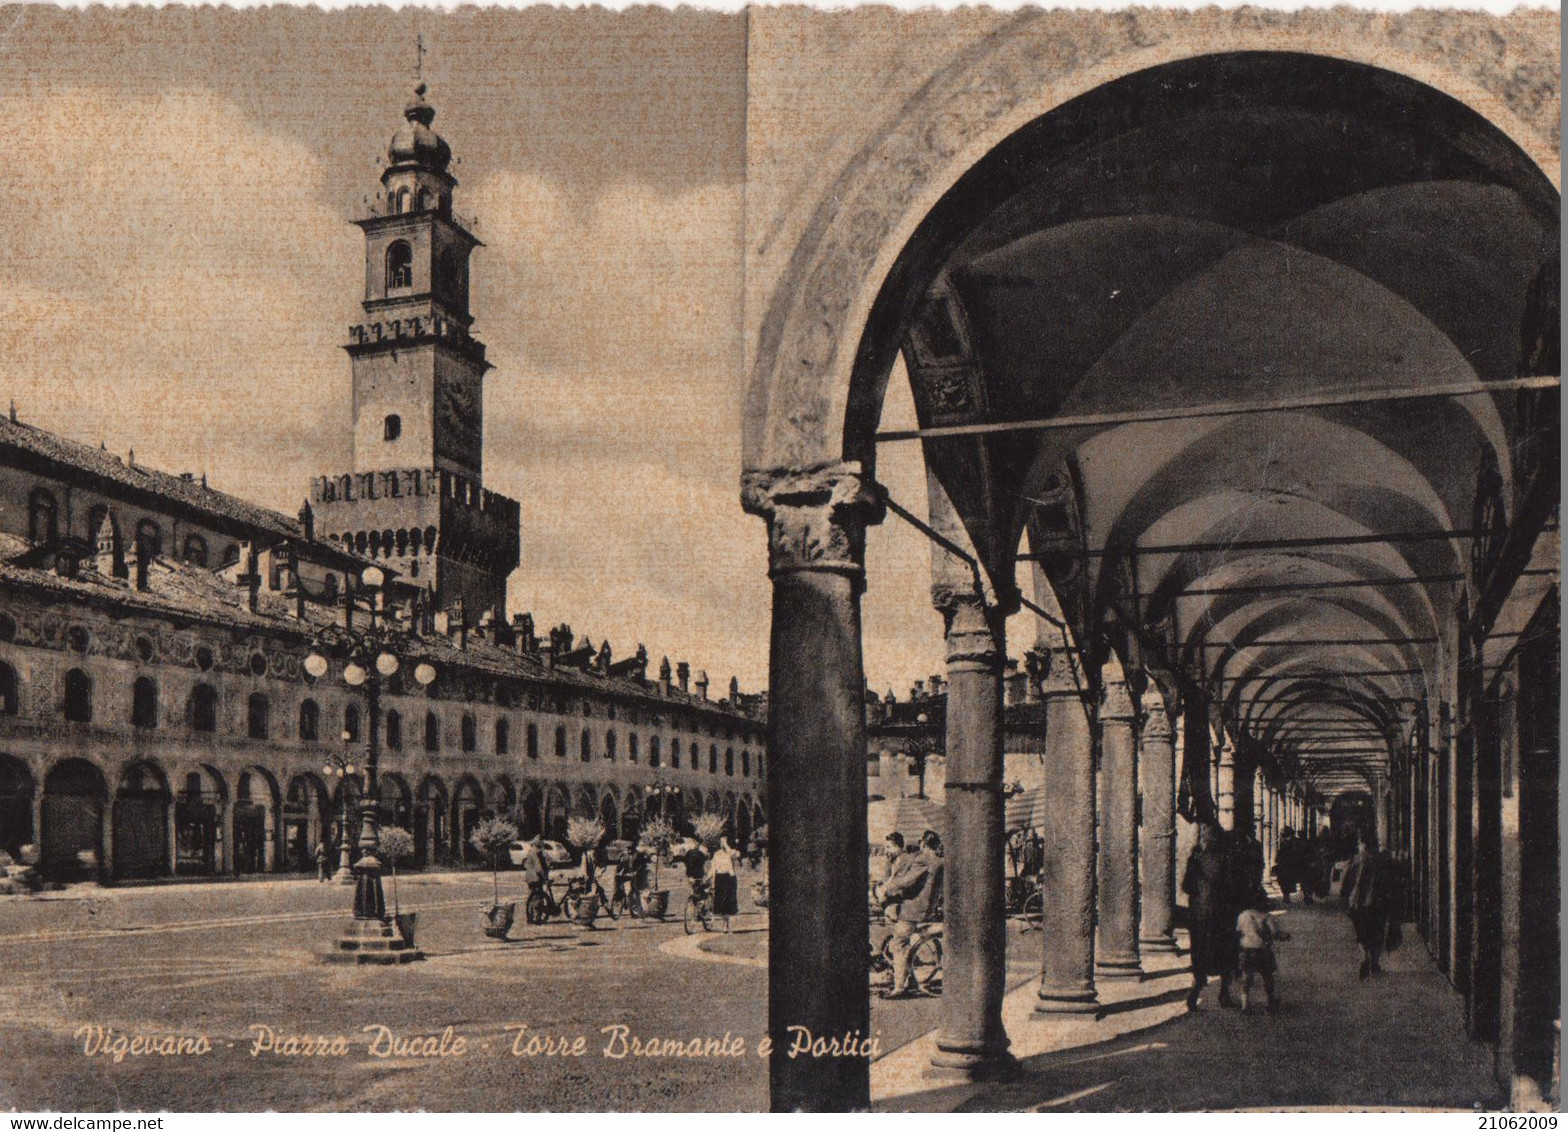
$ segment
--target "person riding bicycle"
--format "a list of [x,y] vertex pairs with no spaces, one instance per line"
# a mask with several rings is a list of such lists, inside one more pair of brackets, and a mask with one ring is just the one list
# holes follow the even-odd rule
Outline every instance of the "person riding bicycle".
[[707,856],[699,846],[693,844],[681,858],[691,889],[691,894],[699,899],[706,898],[709,890],[706,875]]
[[542,922],[543,918],[556,914],[557,910],[551,892],[549,882],[549,865],[543,854],[538,837],[525,843],[522,867],[528,892],[525,904],[525,916],[531,922]]
[[[933,831],[927,831],[919,843],[911,842],[895,862],[883,887],[882,902],[894,917],[893,940],[890,949],[894,967],[892,986],[882,994],[884,998],[904,998],[913,994],[909,969],[909,958],[917,928],[939,918],[943,883],[943,863],[936,851],[941,844]],[[890,910],[897,904],[896,914]]]

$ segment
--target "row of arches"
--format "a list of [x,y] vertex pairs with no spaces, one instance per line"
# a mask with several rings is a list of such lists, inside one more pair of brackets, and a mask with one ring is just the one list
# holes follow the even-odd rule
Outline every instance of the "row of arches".
[[[24,845],[37,844],[42,872],[52,879],[84,879],[99,876],[121,879],[313,870],[318,843],[335,852],[346,828],[351,840],[357,835],[362,786],[356,776],[329,782],[312,770],[280,776],[258,765],[227,773],[208,763],[169,772],[154,759],[129,762],[111,779],[96,762],[76,756],[55,761],[39,782],[26,761],[0,753],[0,851],[16,856]],[[416,844],[411,867],[480,863],[468,837],[483,818],[506,815],[518,825],[521,836],[564,840],[571,816],[598,816],[609,839],[637,840],[647,813],[665,815],[685,834],[699,813],[723,814],[733,835],[743,844],[765,820],[762,802],[750,796],[693,789],[647,796],[641,786],[543,781],[516,781],[504,774],[481,779],[467,773],[450,782],[435,773],[413,780],[395,771],[378,776],[380,823],[409,829]]]
[[[401,557],[437,553],[438,531],[434,525],[422,529],[412,528],[346,532],[330,535],[332,541],[359,554],[375,557]],[[390,431],[391,427],[389,422],[385,427]]]
[[[60,506],[54,493],[48,487],[38,486],[30,493],[28,505],[28,539],[36,545],[47,546],[56,543],[60,537]],[[122,544],[119,523],[112,509],[106,504],[96,504],[89,509],[83,538],[95,545],[107,522],[110,548],[118,561],[127,548]],[[165,538],[162,526],[155,518],[144,517],[136,522],[132,543],[138,556],[143,560],[164,555]],[[202,567],[210,565],[211,552],[206,536],[192,531],[170,549],[186,564]],[[238,561],[239,545],[231,542],[224,550],[221,564],[228,565]]]

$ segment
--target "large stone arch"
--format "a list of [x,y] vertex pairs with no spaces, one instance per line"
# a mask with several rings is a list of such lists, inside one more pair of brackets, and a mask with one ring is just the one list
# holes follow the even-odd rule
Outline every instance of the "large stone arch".
[[208,763],[176,768],[171,785],[175,792],[174,820],[175,870],[179,875],[208,875],[226,870],[228,843],[222,832],[226,827],[229,803],[229,787],[220,769]]
[[167,875],[173,871],[173,796],[167,775],[159,764],[151,759],[130,762],[121,772],[112,805],[112,845],[113,875],[122,878],[147,878]]
[[422,866],[443,863],[449,859],[451,847],[450,831],[451,827],[449,793],[444,781],[437,775],[429,774],[422,779],[416,796],[415,821],[416,858]]
[[[1557,25],[1555,19],[1516,17],[1504,20],[1475,13],[1429,12],[1398,14],[1294,12],[1210,11],[1142,11],[1134,14],[1039,11],[998,18],[996,32],[940,68],[843,160],[833,180],[819,184],[809,219],[791,218],[802,236],[756,307],[760,321],[748,329],[750,375],[744,419],[743,465],[751,471],[819,467],[845,460],[874,464],[870,442],[892,353],[861,340],[885,281],[919,225],[978,162],[1030,123],[1107,84],[1159,66],[1212,54],[1215,42],[1238,52],[1296,53],[1368,66],[1428,88],[1488,122],[1555,186],[1559,185]],[[854,368],[869,359],[877,369],[855,388]],[[759,224],[784,223],[786,218],[760,218]]]
[[236,873],[270,872],[276,870],[280,822],[281,796],[278,783],[271,771],[258,765],[250,765],[241,769],[235,778],[231,811],[233,832],[231,866]]
[[[319,774],[312,771],[296,772],[289,778],[284,801],[284,840],[288,867],[295,871],[308,871],[315,868],[315,852],[318,844],[327,844],[332,821],[329,792]],[[329,863],[335,866],[336,858],[331,858]]]
[[24,761],[9,754],[0,754],[0,851],[16,857],[22,846],[37,843],[38,831],[35,825],[34,806],[39,791],[31,770]]
[[47,876],[60,879],[95,875],[107,865],[103,855],[108,842],[105,829],[110,788],[100,767],[87,759],[74,757],[57,761],[44,776],[39,833],[42,871]]

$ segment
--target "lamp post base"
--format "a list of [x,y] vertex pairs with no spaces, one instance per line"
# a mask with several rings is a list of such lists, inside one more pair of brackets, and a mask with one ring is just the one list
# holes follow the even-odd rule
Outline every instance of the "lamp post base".
[[424,953],[405,939],[395,924],[386,921],[354,919],[350,921],[337,941],[333,950],[324,953],[319,957],[322,962],[332,964],[389,966],[406,964],[424,959]]

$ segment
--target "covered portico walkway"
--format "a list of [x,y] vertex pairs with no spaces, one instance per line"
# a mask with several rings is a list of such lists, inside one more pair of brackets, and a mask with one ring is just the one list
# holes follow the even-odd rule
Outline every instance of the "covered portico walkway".
[[1276,1015],[1209,1008],[1099,1043],[1024,1060],[1017,1080],[1005,1085],[936,1088],[879,1102],[876,1107],[902,1111],[1205,1111],[1239,1109],[1363,1109],[1372,1107],[1494,1110],[1508,1101],[1492,1074],[1490,1051],[1467,1037],[1462,1006],[1419,944],[1388,955],[1383,976],[1362,984],[1355,975],[1359,955],[1346,920],[1334,906],[1308,907],[1293,906],[1282,919],[1293,938],[1280,946],[1282,1008]]
[[[1551,144],[1466,102],[1465,85],[1278,46],[1187,58],[1109,76],[1063,103],[1035,100],[1026,20],[922,90],[825,198],[761,322],[746,421],[745,508],[767,520],[774,595],[770,690],[772,1100],[778,1110],[863,1108],[871,1102],[864,1060],[787,1058],[790,1027],[850,1039],[867,1034],[865,696],[859,631],[867,528],[892,514],[921,527],[933,544],[931,601],[946,644],[947,962],[932,1078],[1005,1083],[1021,1074],[1005,1019],[1001,697],[1011,617],[1028,612],[1024,663],[1044,713],[1044,926],[1033,1026],[1098,1016],[1107,982],[1144,978],[1149,953],[1171,950],[1178,881],[1197,825],[1208,824],[1265,870],[1289,828],[1343,858],[1358,834],[1387,847],[1411,879],[1412,950],[1424,943],[1521,1107],[1549,1097],[1557,984],[1556,708],[1559,302],[1557,157]],[[919,444],[928,474],[925,507],[890,497],[875,472],[888,444]],[[887,383],[908,380],[918,427],[885,431],[879,419]],[[1415,992],[1390,1008],[1419,1019]]]

